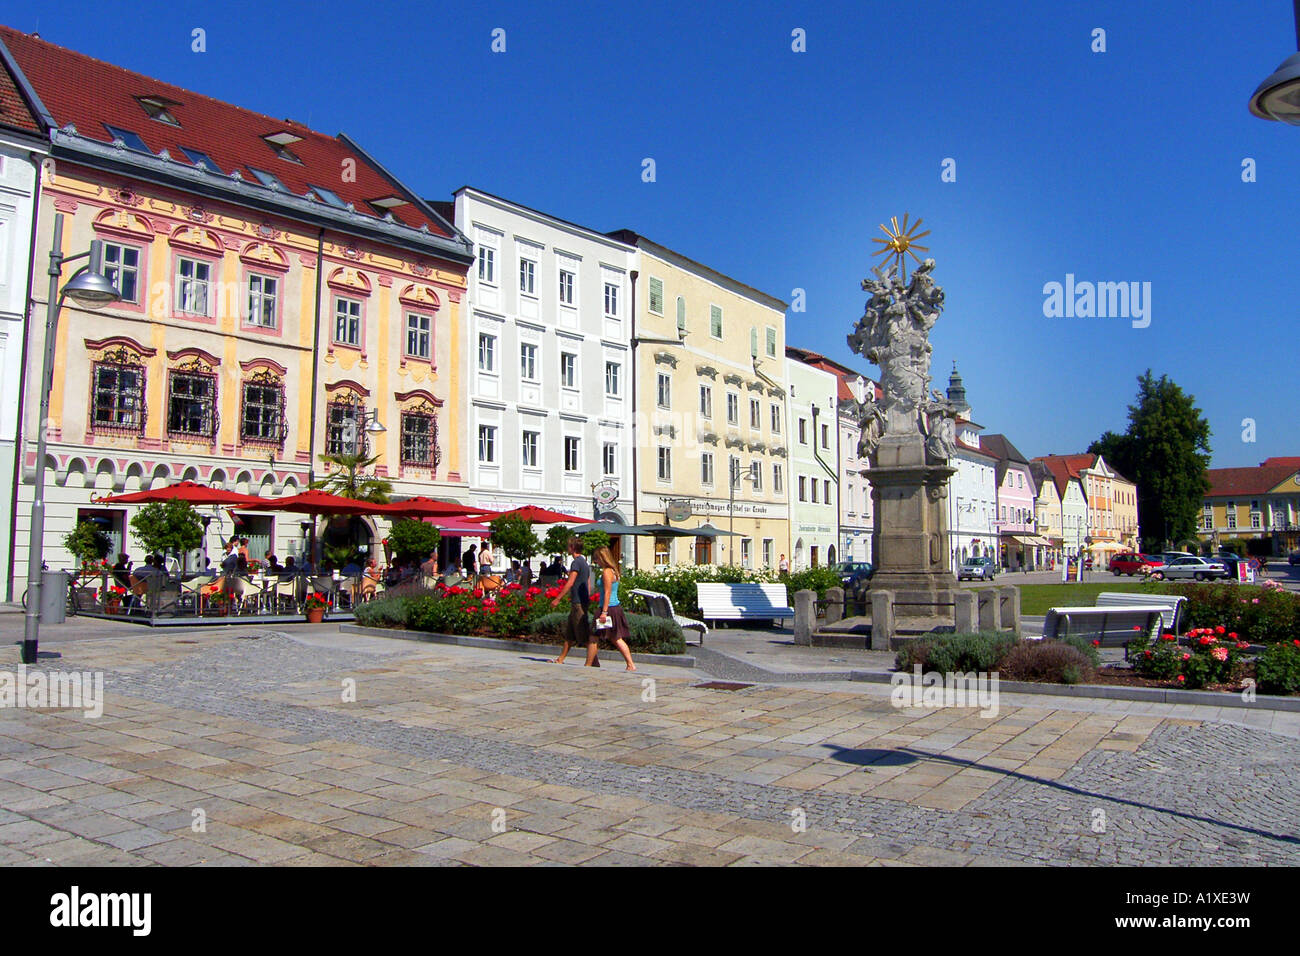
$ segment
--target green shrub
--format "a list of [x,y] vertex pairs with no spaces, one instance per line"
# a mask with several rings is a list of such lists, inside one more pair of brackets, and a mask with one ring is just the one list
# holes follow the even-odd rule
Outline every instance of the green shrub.
[[[677,614],[688,617],[700,617],[696,588],[696,583],[772,583],[778,580],[774,571],[756,571],[728,565],[681,565],[651,569],[625,569],[622,573],[619,592],[630,596],[624,600],[625,610],[646,611],[643,599],[629,593],[635,589],[643,589],[662,593],[670,598]],[[788,594],[793,601],[793,589]]]
[[1074,648],[1084,655],[1094,669],[1101,663],[1101,655],[1098,646],[1090,639],[1077,635],[1069,635],[1058,640]]
[[1300,693],[1300,641],[1293,643],[1281,643],[1270,646],[1258,657],[1256,664],[1256,677],[1258,690],[1262,693],[1284,695]]
[[355,620],[359,625],[371,627],[404,628],[408,626],[411,606],[415,600],[413,596],[384,595],[367,602],[360,603],[354,609]]
[[1002,658],[1019,640],[1011,633],[983,632],[974,634],[940,634],[911,641],[897,652],[895,664],[897,670],[911,670],[919,664],[923,672],[933,671],[943,673],[991,672],[997,668]]
[[386,540],[392,554],[398,561],[405,562],[414,561],[423,562],[429,558],[430,554],[438,550],[440,539],[440,532],[432,523],[404,518],[394,521]]
[[1228,632],[1237,632],[1243,640],[1259,644],[1271,644],[1290,640],[1300,633],[1300,596],[1272,587],[1226,583],[1179,583],[1156,585],[1143,585],[1141,589],[1181,595],[1187,598],[1185,621],[1188,629],[1223,626]]
[[76,524],[75,528],[64,537],[64,547],[76,557],[81,565],[88,565],[104,560],[112,548],[112,539],[89,520],[81,520]]
[[[681,628],[672,620],[625,612],[630,632],[629,646],[632,651],[640,653],[671,654],[681,654],[685,652],[685,640]],[[537,637],[557,643],[562,643],[564,629],[568,616],[568,612],[550,612],[535,618],[531,623],[531,633]]]
[[780,578],[781,583],[785,583],[792,601],[794,594],[801,590],[812,590],[816,592],[819,600],[824,598],[827,590],[833,587],[843,587],[840,575],[828,567],[818,566],[787,574]]
[[[1086,652],[1072,643],[1054,640],[1021,641],[1009,648],[997,666],[1000,677],[1007,680],[1075,684],[1093,679],[1095,675],[1095,665]],[[1088,645],[1088,650],[1096,650]]]

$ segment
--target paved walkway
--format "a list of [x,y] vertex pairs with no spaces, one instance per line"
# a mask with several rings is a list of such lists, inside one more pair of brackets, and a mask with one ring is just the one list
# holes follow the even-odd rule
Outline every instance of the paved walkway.
[[[327,625],[276,632],[237,628],[171,633],[106,623],[59,640],[47,629],[44,668],[104,672],[108,706],[99,720],[69,710],[0,709],[0,864],[566,864],[1166,864],[1300,863],[1300,797],[1293,785],[1300,763],[1293,737],[1189,715],[1188,707],[1141,714],[1128,702],[1003,701],[995,718],[970,709],[893,708],[885,685],[780,679],[733,691],[704,688],[679,668],[647,666],[637,673],[544,664],[543,657],[346,635]],[[738,634],[711,638],[709,653],[807,672],[801,649],[774,644],[732,657],[725,644]],[[0,636],[13,641],[12,622],[4,620]],[[825,659],[823,677],[844,665]]]

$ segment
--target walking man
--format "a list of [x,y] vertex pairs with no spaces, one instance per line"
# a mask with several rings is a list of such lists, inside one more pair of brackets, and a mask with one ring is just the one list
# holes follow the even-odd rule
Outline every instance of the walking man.
[[585,644],[587,648],[586,666],[599,667],[597,641],[591,629],[588,611],[591,599],[590,581],[591,575],[590,565],[582,554],[582,542],[578,536],[569,538],[568,551],[572,558],[567,579],[560,592],[551,602],[552,608],[556,608],[561,600],[568,594],[570,602],[570,609],[564,632],[564,645],[561,653],[554,663],[563,663],[572,645]]

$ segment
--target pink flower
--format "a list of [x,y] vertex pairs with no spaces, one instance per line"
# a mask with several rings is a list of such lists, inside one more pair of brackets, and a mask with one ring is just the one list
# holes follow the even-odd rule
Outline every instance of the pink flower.
[[1258,604],[1259,602],[1259,598],[1255,598],[1251,600],[1252,605],[1253,604]]
[[1184,675],[1178,675],[1177,680],[1180,683],[1184,683],[1186,679]]
[[1226,647],[1213,648],[1210,655],[1220,662],[1226,662],[1229,656],[1229,651]]
[[1182,660],[1185,661],[1189,660],[1191,658],[1191,654],[1185,652],[1182,656]]

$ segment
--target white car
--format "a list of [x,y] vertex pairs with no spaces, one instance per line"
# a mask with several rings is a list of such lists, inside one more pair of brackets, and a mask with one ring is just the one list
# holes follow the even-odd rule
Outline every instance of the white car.
[[1217,578],[1229,578],[1229,573],[1222,562],[1189,556],[1176,558],[1164,566],[1153,571],[1151,577],[1160,580],[1192,579],[1199,581]]

